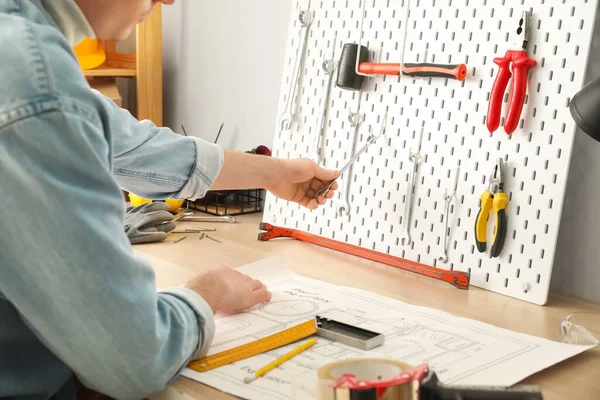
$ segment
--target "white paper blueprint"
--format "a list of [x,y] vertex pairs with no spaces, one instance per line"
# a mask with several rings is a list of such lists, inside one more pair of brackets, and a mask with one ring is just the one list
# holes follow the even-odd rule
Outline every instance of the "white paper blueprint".
[[319,338],[316,345],[250,384],[243,383],[244,377],[299,345],[295,344],[204,373],[186,369],[183,375],[231,394],[249,399],[292,399],[292,383],[298,383],[300,378],[315,373],[318,367],[334,361],[365,356],[388,357],[413,365],[427,363],[444,384],[511,386],[532,374],[586,350],[589,346],[568,345],[510,331],[476,321],[457,317],[432,309],[414,306],[363,290],[339,286],[301,276],[290,270],[281,258],[271,258],[239,268],[242,272],[265,282],[274,295],[271,302],[256,307],[248,312],[227,316],[217,316],[215,337],[209,355],[221,352],[307,321],[318,314],[385,334],[385,344],[371,351],[367,352]]

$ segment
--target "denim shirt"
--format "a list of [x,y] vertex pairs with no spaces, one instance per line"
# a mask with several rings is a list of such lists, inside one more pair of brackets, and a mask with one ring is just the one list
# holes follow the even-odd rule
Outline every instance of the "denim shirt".
[[74,399],[73,375],[90,388],[119,399],[139,399],[162,389],[177,376],[187,363],[206,354],[214,333],[212,310],[200,295],[181,287],[157,293],[153,270],[148,263],[135,257],[124,231],[124,202],[122,189],[150,198],[200,198],[209,189],[223,164],[223,151],[219,147],[193,137],[184,137],[146,121],[139,122],[102,95],[89,88],[70,46],[39,0],[0,0],[0,219],[3,232],[0,241],[0,396],[21,399]]

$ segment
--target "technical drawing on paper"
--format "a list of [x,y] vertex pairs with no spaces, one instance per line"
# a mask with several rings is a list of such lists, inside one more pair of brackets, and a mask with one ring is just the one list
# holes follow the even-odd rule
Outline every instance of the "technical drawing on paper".
[[[282,323],[265,318],[259,315],[246,313],[240,318],[234,320],[227,318],[218,319],[216,323],[219,327],[219,334],[213,341],[213,350],[240,341],[240,335],[242,335],[242,340],[253,340],[281,329],[284,325]],[[260,327],[260,329],[252,330],[256,327]],[[244,333],[251,331],[251,334]]]
[[237,315],[221,317],[216,320],[215,340],[209,354],[221,352],[304,322],[319,315],[385,334],[385,344],[371,351],[364,351],[319,337],[317,345],[295,357],[250,385],[244,384],[243,377],[274,360],[298,345],[293,344],[205,373],[199,373],[186,369],[183,375],[239,396],[252,399],[291,399],[291,389],[299,377],[312,374],[321,366],[335,361],[365,357],[388,357],[413,365],[427,363],[443,382],[449,384],[511,385],[540,370],[581,352],[588,348],[562,344],[501,329],[476,321],[459,318],[435,310],[414,306],[361,290],[337,286],[299,276],[289,270],[280,258],[272,258],[242,267],[241,272],[266,282],[273,295],[272,301]]
[[260,311],[273,316],[299,316],[310,315],[318,310],[318,306],[315,302],[296,300],[291,300],[287,301],[283,301],[271,303],[260,306]]

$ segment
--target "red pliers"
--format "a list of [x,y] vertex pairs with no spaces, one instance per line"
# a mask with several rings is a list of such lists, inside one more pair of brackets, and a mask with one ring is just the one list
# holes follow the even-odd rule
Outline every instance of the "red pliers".
[[529,69],[537,65],[537,62],[529,57],[526,50],[528,45],[530,32],[530,22],[531,16],[529,11],[523,11],[519,24],[514,36],[516,40],[513,45],[502,58],[495,58],[494,62],[499,66],[499,70],[491,92],[486,123],[489,131],[493,132],[499,127],[503,98],[509,80],[514,74],[512,85],[512,95],[504,124],[504,129],[507,134],[513,133],[518,125],[526,95]]

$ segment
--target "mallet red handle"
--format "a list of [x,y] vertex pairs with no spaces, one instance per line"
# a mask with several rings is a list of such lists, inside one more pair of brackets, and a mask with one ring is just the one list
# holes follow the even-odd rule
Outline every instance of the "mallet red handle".
[[333,240],[294,229],[278,227],[267,223],[261,223],[259,228],[264,231],[258,235],[258,240],[265,241],[276,238],[287,237],[307,242],[355,256],[377,262],[446,282],[460,289],[469,289],[470,274],[466,272],[444,270],[375,251],[346,243]]
[[[466,64],[443,64],[421,63],[404,63],[402,70],[402,74],[407,76],[416,77],[438,77],[458,80],[462,81],[466,78],[467,72]],[[400,75],[400,64],[388,63],[385,64],[379,63],[364,62],[359,64],[359,72],[367,74]]]

